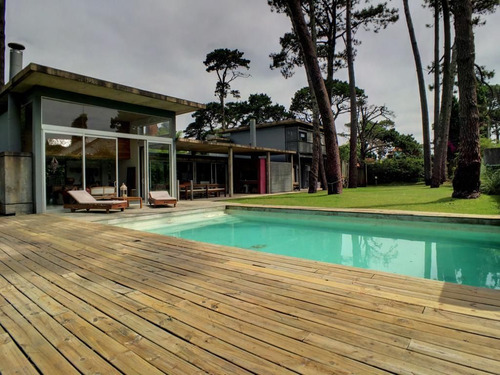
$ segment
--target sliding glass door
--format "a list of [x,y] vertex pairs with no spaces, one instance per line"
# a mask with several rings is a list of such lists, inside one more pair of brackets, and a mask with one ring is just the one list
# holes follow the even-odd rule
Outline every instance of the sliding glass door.
[[109,138],[89,137],[73,135],[46,133],[45,138],[45,189],[46,207],[59,206],[67,202],[69,198],[67,192],[69,190],[75,190],[84,189],[96,186],[108,186],[116,188],[117,174],[117,139]]
[[170,161],[171,153],[169,144],[148,142],[149,177],[149,190],[154,191],[167,190],[173,194],[171,183],[171,168]]
[[117,173],[117,140],[108,138],[85,137],[85,183],[86,187],[102,186],[115,187],[116,189]]
[[172,147],[170,143],[153,142],[122,138],[111,138],[96,136],[76,135],[45,132],[45,198],[46,207],[60,206],[69,201],[69,195],[66,191],[85,189],[89,191],[93,187],[99,186],[112,187],[116,194],[122,183],[127,184],[129,195],[140,195],[146,198],[145,191],[151,191],[168,190],[173,196],[176,190],[172,183]]
[[45,193],[46,203],[47,207],[52,206],[62,205],[67,198],[67,190],[81,189],[84,183],[83,168],[83,137],[60,134],[47,134],[45,140],[45,176],[46,186]]

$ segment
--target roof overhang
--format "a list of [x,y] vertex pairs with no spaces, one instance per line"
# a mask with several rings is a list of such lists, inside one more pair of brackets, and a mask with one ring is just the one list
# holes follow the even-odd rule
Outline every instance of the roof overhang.
[[6,101],[8,93],[24,94],[36,86],[44,87],[121,102],[169,111],[173,112],[177,115],[193,112],[206,107],[202,104],[143,90],[90,77],[31,63],[12,78],[3,88],[0,92],[0,101]]
[[291,151],[269,148],[235,144],[222,142],[204,141],[189,139],[178,139],[176,142],[176,149],[179,151],[187,151],[207,153],[211,153],[228,154],[231,148],[235,154],[259,154],[263,155],[267,153],[274,154],[296,154],[296,151]]

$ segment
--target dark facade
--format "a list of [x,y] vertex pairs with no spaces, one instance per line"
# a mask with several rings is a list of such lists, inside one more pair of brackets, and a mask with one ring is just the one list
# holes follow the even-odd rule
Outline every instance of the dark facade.
[[[239,144],[235,142],[217,140],[203,141],[188,139],[178,139],[176,143],[177,155],[177,178],[180,184],[190,183],[199,184],[218,184],[225,185],[230,196],[234,193],[261,194],[283,192],[293,191],[292,170],[292,160],[294,152],[268,147],[257,147],[246,144]],[[272,157],[278,161],[271,161]]]
[[[312,162],[313,132],[313,128],[312,124],[298,120],[286,120],[277,122],[256,125],[256,145],[260,147],[267,147],[281,149],[288,151],[294,151],[293,159],[294,171],[294,178],[295,186],[302,188],[308,187],[309,177],[309,173]],[[250,127],[244,127],[242,128],[232,129],[227,131],[226,135],[232,142],[242,144],[250,144]],[[275,156],[273,160],[279,159],[279,156]]]

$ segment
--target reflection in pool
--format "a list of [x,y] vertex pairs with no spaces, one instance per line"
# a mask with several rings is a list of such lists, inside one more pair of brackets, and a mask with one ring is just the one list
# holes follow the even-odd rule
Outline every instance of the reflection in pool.
[[475,286],[500,289],[500,232],[498,227],[473,225],[391,220],[304,214],[293,212],[279,213],[230,209],[223,212],[120,224],[125,227],[209,243],[225,245],[302,258],[400,274]]

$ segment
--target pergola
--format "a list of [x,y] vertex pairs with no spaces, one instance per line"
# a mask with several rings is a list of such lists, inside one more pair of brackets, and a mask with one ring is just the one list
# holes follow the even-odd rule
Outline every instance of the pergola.
[[[266,171],[267,191],[270,192],[270,171],[271,155],[291,155],[297,153],[294,151],[290,151],[254,146],[237,144],[219,141],[204,141],[189,139],[178,139],[176,142],[176,151],[187,151],[211,154],[228,154],[228,192],[230,197],[232,197],[234,193],[234,161],[233,159],[235,154],[246,155],[266,156]],[[292,172],[293,170],[293,160],[291,157],[292,163]]]

